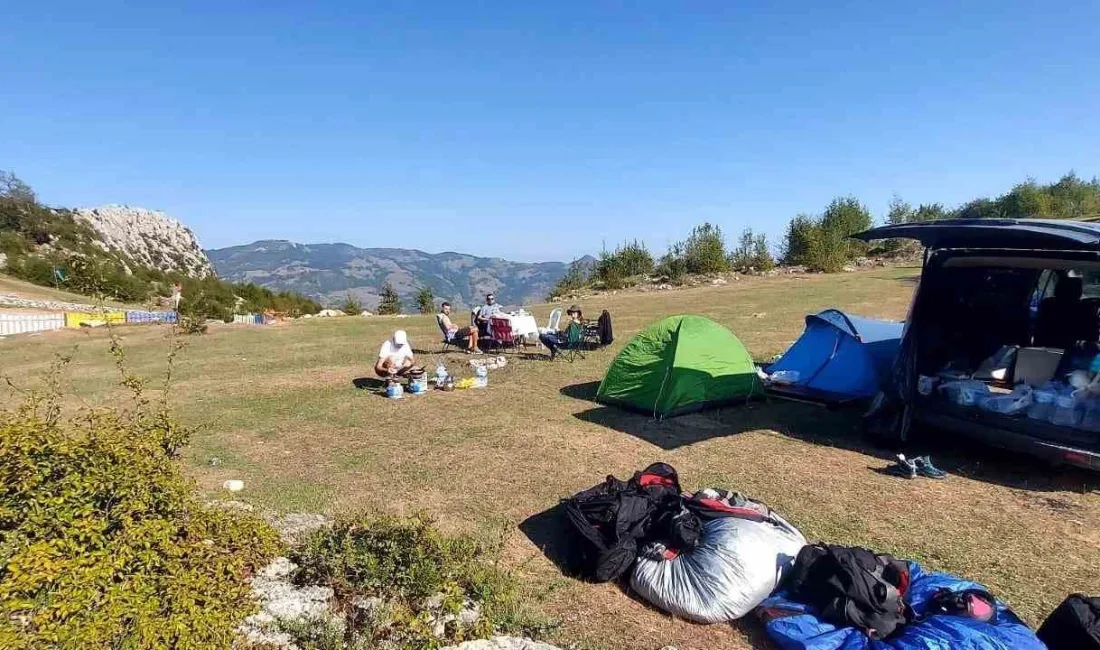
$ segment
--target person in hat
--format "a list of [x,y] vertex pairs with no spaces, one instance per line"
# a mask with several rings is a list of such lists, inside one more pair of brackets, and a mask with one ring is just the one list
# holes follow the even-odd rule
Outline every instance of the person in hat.
[[398,377],[403,377],[416,370],[414,363],[414,355],[404,330],[396,330],[391,337],[382,344],[374,369],[378,376],[386,379]]
[[559,348],[567,342],[567,334],[569,327],[575,324],[583,329],[583,317],[581,308],[575,304],[570,306],[566,313],[570,319],[559,325],[559,330],[540,334],[539,339],[550,351],[550,359],[554,360],[558,353]]

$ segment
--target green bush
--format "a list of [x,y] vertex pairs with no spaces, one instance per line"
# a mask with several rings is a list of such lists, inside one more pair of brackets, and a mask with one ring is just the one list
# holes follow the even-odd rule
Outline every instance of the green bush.
[[725,272],[730,270],[724,239],[720,227],[709,223],[705,223],[694,228],[689,236],[682,244],[682,256],[687,272],[694,274],[712,274]]
[[380,292],[380,303],[377,309],[377,313],[381,315],[391,315],[401,313],[402,307],[399,296],[392,286],[390,282],[386,281],[382,286]]
[[359,315],[363,310],[362,303],[349,292],[344,303],[341,308],[342,312],[348,315]]
[[569,265],[564,276],[560,278],[547,296],[547,301],[552,301],[557,298],[567,295],[584,287],[589,280],[589,276],[588,269],[582,264],[581,260],[575,259]]
[[[20,409],[0,412],[0,647],[14,650],[56,648],[124,648],[136,650],[172,648],[225,649],[233,643],[238,623],[255,609],[246,578],[279,550],[278,536],[258,519],[202,506],[191,483],[182,476],[176,456],[188,436],[163,409],[149,408],[139,395],[134,409],[86,411],[70,419],[62,419],[57,395],[33,397]],[[139,390],[142,382],[126,377],[124,384]]]
[[[376,596],[386,601],[385,620],[349,620],[350,629],[364,647],[373,647],[384,642],[395,643],[404,648],[434,648],[442,641],[454,642],[487,636],[498,630],[511,628],[521,617],[517,616],[517,583],[510,574],[498,566],[500,546],[484,543],[467,536],[450,536],[440,533],[426,515],[419,515],[408,519],[385,516],[361,516],[340,520],[331,528],[318,531],[299,548],[292,551],[291,559],[300,566],[293,579],[300,584],[331,586],[341,603],[347,603],[356,596]],[[471,627],[452,621],[443,640],[432,635],[427,614],[433,606],[445,614],[457,614],[467,600],[479,603],[481,618]]]
[[775,265],[764,233],[754,234],[751,228],[746,228],[741,234],[737,248],[730,254],[730,264],[733,269],[742,272],[754,271],[759,272],[771,270]]

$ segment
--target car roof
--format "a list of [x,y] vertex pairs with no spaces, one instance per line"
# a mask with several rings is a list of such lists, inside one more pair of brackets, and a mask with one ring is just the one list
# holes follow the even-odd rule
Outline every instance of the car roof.
[[853,235],[854,238],[866,241],[901,238],[918,240],[926,248],[1016,249],[1035,250],[1100,250],[1100,223],[1066,220],[1036,219],[949,219],[924,222],[882,226]]

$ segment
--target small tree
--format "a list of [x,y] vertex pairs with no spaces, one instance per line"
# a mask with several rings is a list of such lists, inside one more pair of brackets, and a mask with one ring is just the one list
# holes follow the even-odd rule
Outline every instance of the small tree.
[[761,272],[769,271],[775,268],[776,264],[769,247],[765,233],[758,233],[753,240],[752,265],[756,271]]
[[819,221],[820,228],[827,232],[827,236],[821,238],[822,243],[839,247],[839,254],[845,261],[866,253],[866,244],[850,239],[851,235],[867,230],[872,226],[873,219],[869,210],[853,196],[835,198],[826,208]]
[[574,259],[567,268],[565,275],[558,280],[547,297],[547,299],[551,301],[555,298],[566,295],[571,292],[581,288],[588,282],[588,275],[587,268],[583,262],[579,259]]
[[785,236],[784,249],[782,255],[783,263],[787,265],[808,265],[813,240],[818,236],[818,229],[812,217],[806,214],[798,214],[790,222]]
[[380,303],[377,311],[381,315],[388,315],[399,314],[402,308],[399,296],[392,286],[390,282],[386,281],[383,285],[380,291]]
[[418,292],[416,298],[417,306],[420,314],[432,314],[435,310],[435,301],[432,289],[428,286],[423,286]]
[[675,243],[670,247],[668,251],[661,259],[655,270],[658,275],[666,277],[672,283],[678,285],[682,283],[684,278],[687,273],[687,267],[684,258],[683,243]]
[[359,315],[363,310],[362,302],[355,297],[351,292],[348,292],[344,303],[340,309],[347,315]]
[[726,252],[724,239],[720,228],[708,222],[694,228],[688,238],[683,244],[683,257],[687,272],[697,274],[721,273],[729,270],[729,260]]
[[0,170],[0,197],[7,198],[20,203],[36,203],[36,195],[32,188],[27,184],[10,172]]

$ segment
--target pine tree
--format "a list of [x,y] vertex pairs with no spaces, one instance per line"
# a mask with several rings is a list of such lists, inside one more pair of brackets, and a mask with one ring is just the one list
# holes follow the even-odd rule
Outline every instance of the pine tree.
[[435,301],[432,289],[428,286],[424,286],[418,291],[416,298],[418,309],[420,314],[432,314],[435,310]]
[[388,281],[383,284],[380,293],[380,302],[377,312],[381,315],[388,315],[399,314],[402,308],[399,296]]

